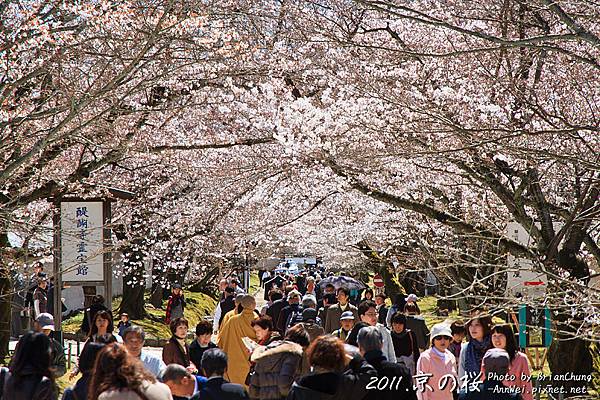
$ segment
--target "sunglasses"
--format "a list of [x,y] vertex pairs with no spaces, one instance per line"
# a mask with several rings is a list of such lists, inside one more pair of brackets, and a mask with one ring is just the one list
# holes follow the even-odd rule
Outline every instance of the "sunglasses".
[[436,340],[436,339],[439,340],[443,340],[441,339],[447,340],[451,340],[452,338],[448,336],[437,336],[433,339]]

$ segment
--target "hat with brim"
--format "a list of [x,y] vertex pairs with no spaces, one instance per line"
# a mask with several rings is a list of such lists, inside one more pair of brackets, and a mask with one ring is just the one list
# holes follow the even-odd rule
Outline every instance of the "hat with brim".
[[452,333],[450,328],[447,324],[441,323],[434,325],[431,330],[430,336],[432,341],[433,341],[436,337],[445,336],[452,338]]
[[54,323],[54,319],[52,315],[48,313],[42,313],[37,316],[35,320],[40,326],[42,330],[50,330],[54,331],[55,330]]
[[415,302],[419,299],[418,298],[415,294],[409,294],[405,299],[405,301],[410,302]]
[[350,311],[345,311],[341,314],[340,319],[340,321],[345,320],[354,320],[354,314]]

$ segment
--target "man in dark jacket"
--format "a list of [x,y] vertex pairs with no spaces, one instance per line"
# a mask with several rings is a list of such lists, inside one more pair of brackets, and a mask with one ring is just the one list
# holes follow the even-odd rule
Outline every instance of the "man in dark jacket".
[[221,312],[219,320],[219,328],[221,324],[224,317],[227,313],[235,308],[234,295],[234,288],[227,287],[224,292],[225,298],[220,301],[220,308]]
[[356,307],[349,303],[349,298],[350,292],[347,288],[341,287],[337,289],[337,297],[338,303],[330,306],[327,311],[324,324],[325,333],[329,334],[341,327],[340,322],[341,314],[345,311],[351,311],[354,315],[355,321],[359,321],[358,311]]
[[[266,312],[272,319],[275,329],[278,329],[277,326],[278,319],[281,312],[285,307],[289,306],[289,302],[287,301],[287,297],[289,293],[292,289],[292,287],[285,287],[285,293],[283,298],[275,301],[269,306]],[[280,334],[284,334],[281,331]]]
[[199,394],[201,390],[207,383],[207,378],[200,376],[194,376],[181,365],[177,364],[169,364],[162,374],[161,379],[169,388],[173,396],[173,400],[181,400],[188,399],[193,396]]
[[[370,364],[376,369],[378,378],[377,385],[370,385],[368,394],[366,400],[377,400],[381,399],[392,400],[396,399],[411,400],[416,400],[417,396],[413,386],[412,378],[410,372],[404,365],[390,362],[387,360],[382,351],[383,347],[383,337],[377,328],[373,326],[371,326],[360,329],[357,338],[360,353],[365,359]],[[383,377],[387,377],[384,381]]]
[[57,378],[63,376],[66,372],[66,361],[63,346],[51,336],[54,330],[54,320],[52,315],[48,313],[41,313],[36,318],[34,322],[34,330],[37,332],[42,332],[51,339],[51,368],[54,373],[54,377]]
[[227,355],[220,349],[216,348],[205,351],[202,357],[201,366],[208,380],[196,395],[191,399],[196,400],[244,400],[248,399],[248,395],[243,386],[238,384],[230,383],[222,377],[227,369]]
[[318,309],[318,317],[320,318],[323,328],[326,324],[326,321],[327,311],[330,306],[336,303],[336,299],[335,294],[329,293],[323,295],[321,302],[322,306]]
[[385,326],[386,324],[386,319],[388,311],[388,309],[385,304],[385,300],[386,298],[385,294],[381,293],[380,293],[375,296],[375,302],[377,306],[376,310],[378,311],[378,323],[379,323]]
[[494,348],[487,351],[484,356],[482,361],[486,374],[486,378],[484,382],[479,384],[477,390],[466,392],[463,388],[459,395],[459,400],[522,400],[521,394],[515,392],[510,388],[504,385],[502,381],[498,379],[508,374],[510,359],[509,355],[504,349]]

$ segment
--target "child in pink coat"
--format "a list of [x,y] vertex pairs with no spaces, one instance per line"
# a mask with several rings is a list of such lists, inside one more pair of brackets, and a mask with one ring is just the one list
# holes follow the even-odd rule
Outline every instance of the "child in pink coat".
[[[417,392],[417,398],[420,400],[452,400],[457,387],[458,381],[456,360],[453,354],[447,349],[452,339],[452,333],[449,326],[445,324],[437,324],[432,327],[431,336],[432,346],[421,354],[416,367],[417,375],[428,374],[432,375],[424,386],[419,385]],[[439,388],[443,385],[443,389]]]

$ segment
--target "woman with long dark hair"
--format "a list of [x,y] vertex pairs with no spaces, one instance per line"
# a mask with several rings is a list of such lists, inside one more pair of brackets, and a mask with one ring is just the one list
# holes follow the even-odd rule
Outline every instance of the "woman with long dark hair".
[[374,300],[374,293],[372,289],[371,288],[367,288],[362,292],[363,297],[361,301],[368,300]]
[[45,334],[41,333],[27,332],[18,342],[7,373],[4,382],[3,394],[2,398],[9,400],[53,400],[57,399],[57,390],[51,370],[51,345],[50,340]]
[[116,338],[117,342],[122,343],[122,339],[119,335],[114,333],[114,326],[113,317],[111,312],[107,310],[101,310],[96,313],[93,319],[93,322],[91,326],[87,341],[90,342],[97,342],[99,337],[107,334],[111,334]]
[[459,360],[459,372],[458,380],[462,379],[466,373],[468,381],[472,381],[481,371],[482,359],[488,349],[492,348],[490,335],[490,331],[492,324],[492,318],[488,315],[482,315],[471,318],[465,325],[467,332],[468,342],[462,344]]
[[84,400],[88,398],[88,390],[92,378],[95,361],[98,354],[106,344],[101,343],[91,342],[84,347],[79,358],[79,368],[82,373],[82,376],[73,387],[67,388],[63,394],[62,400]]
[[[519,388],[519,392],[524,400],[533,400],[533,392],[531,379],[523,379],[531,376],[527,355],[519,351],[513,330],[511,326],[507,324],[499,324],[492,327],[491,332],[491,340],[493,347],[505,350],[509,354],[510,362],[508,374],[511,378],[503,381],[504,386]],[[482,376],[486,377],[484,368],[482,366]]]
[[145,369],[140,360],[130,355],[122,344],[113,343],[105,346],[98,354],[94,368],[94,373],[88,393],[88,400],[171,400],[172,396],[169,387],[162,383],[157,382],[155,377]]

